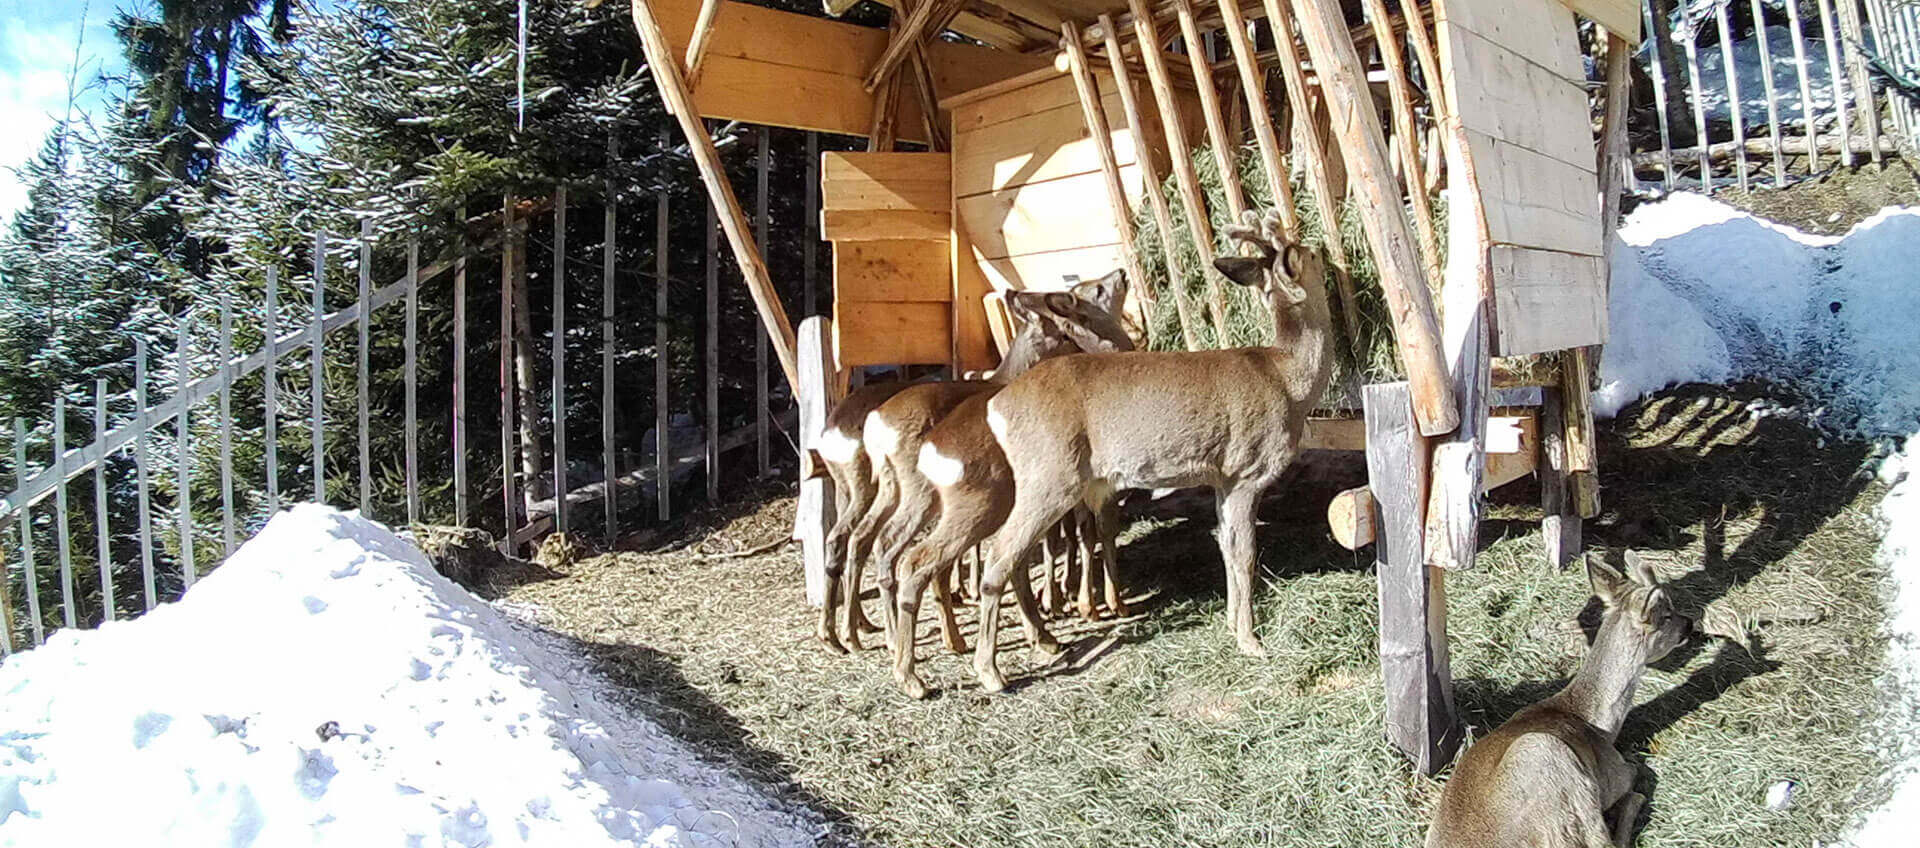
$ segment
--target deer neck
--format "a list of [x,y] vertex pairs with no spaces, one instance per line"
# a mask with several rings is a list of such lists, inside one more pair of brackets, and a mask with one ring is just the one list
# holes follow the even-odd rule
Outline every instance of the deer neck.
[[1556,707],[1578,717],[1611,739],[1617,736],[1633,703],[1635,691],[1644,671],[1645,664],[1640,657],[1633,637],[1612,628],[1602,626],[1573,680],[1549,701]]
[[1283,305],[1274,294],[1273,313],[1276,341],[1272,349],[1276,353],[1284,386],[1293,404],[1309,408],[1318,403],[1329,381],[1334,353],[1332,323],[1324,286],[1311,283],[1305,286],[1306,300],[1298,305]]

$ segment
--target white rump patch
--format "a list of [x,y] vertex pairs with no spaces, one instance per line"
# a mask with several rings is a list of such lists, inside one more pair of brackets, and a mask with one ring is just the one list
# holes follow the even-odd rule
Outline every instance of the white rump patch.
[[932,443],[922,445],[917,463],[917,467],[921,474],[937,486],[943,488],[957,484],[964,477],[964,464],[959,458],[952,458],[942,455]]
[[901,440],[899,432],[888,425],[879,412],[875,411],[869,414],[866,419],[863,431],[863,440],[869,456],[876,459],[893,454],[899,447]]
[[821,436],[816,448],[821,456],[828,461],[837,464],[845,464],[853,461],[861,447],[860,441],[841,431],[837,426],[826,430]]
[[1007,440],[1008,422],[1002,413],[999,404],[999,396],[989,399],[987,404],[988,408],[986,418],[990,430],[998,440],[1003,443]]

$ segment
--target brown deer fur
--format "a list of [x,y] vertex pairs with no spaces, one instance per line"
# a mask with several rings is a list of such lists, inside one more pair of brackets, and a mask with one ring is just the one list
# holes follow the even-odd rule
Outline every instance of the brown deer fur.
[[1109,501],[1121,489],[1206,486],[1215,491],[1219,544],[1228,574],[1228,617],[1243,654],[1264,655],[1254,631],[1250,596],[1255,572],[1254,513],[1259,498],[1296,456],[1309,413],[1327,386],[1333,358],[1333,335],[1324,284],[1324,264],[1316,254],[1279,238],[1277,221],[1270,214],[1259,230],[1237,227],[1229,233],[1260,250],[1261,257],[1217,257],[1215,267],[1236,283],[1259,288],[1268,296],[1275,324],[1276,346],[1200,352],[1147,352],[1063,357],[1038,365],[988,402],[988,423],[1011,464],[1016,494],[1009,516],[993,540],[993,560],[983,579],[975,671],[986,691],[998,692],[1006,686],[995,664],[1000,589],[1042,532],[1081,502],[1106,515]]
[[[1586,560],[1590,582],[1604,606],[1603,617],[1587,655],[1574,679],[1560,692],[1521,711],[1465,752],[1445,787],[1425,843],[1428,848],[1624,848],[1630,843],[1633,825],[1644,798],[1632,791],[1636,773],[1614,746],[1645,667],[1683,642],[1693,629],[1690,620],[1677,614],[1649,568],[1630,552],[1626,555],[1628,577],[1589,554]],[[1611,807],[1617,811],[1611,830],[1603,815]]]

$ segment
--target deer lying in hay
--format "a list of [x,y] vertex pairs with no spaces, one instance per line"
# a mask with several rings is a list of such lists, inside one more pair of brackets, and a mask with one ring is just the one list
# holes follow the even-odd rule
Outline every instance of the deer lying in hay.
[[[817,627],[817,637],[835,652],[860,649],[860,631],[873,632],[858,603],[861,567],[895,513],[916,507],[903,501],[890,471],[877,465],[866,445],[869,424],[876,421],[886,434],[879,441],[890,448],[900,437],[894,434],[923,431],[966,397],[1004,384],[1043,359],[1089,349],[1110,350],[1127,341],[1122,333],[1118,342],[1100,335],[1111,322],[1109,301],[1116,282],[1106,278],[1077,286],[1071,294],[1055,293],[1053,310],[1043,295],[1017,293],[1007,302],[1024,321],[997,370],[986,380],[915,384],[887,383],[857,389],[835,407],[826,422],[818,452],[835,485],[838,513],[825,541],[829,591]],[[838,636],[835,619],[843,602],[846,610],[845,643]],[[1087,331],[1079,323],[1092,320],[1103,330]]]
[[1254,514],[1259,498],[1296,457],[1309,412],[1327,387],[1333,360],[1333,336],[1320,256],[1281,237],[1275,214],[1258,223],[1250,213],[1245,226],[1230,227],[1227,234],[1257,250],[1259,257],[1217,257],[1215,267],[1232,281],[1266,293],[1275,321],[1276,346],[1200,352],[1146,352],[1065,357],[1040,364],[987,402],[987,423],[1010,464],[1015,494],[1007,519],[993,539],[993,559],[983,578],[975,671],[985,691],[998,692],[1006,687],[995,663],[1001,588],[1045,530],[1083,502],[1103,519],[1114,515],[1109,503],[1121,489],[1206,486],[1215,490],[1219,545],[1227,572],[1229,620],[1243,654],[1265,655],[1253,630],[1251,594],[1255,569]]
[[[1503,848],[1508,845],[1541,848],[1626,848],[1644,797],[1632,791],[1636,773],[1614,746],[1646,664],[1660,659],[1690,636],[1693,622],[1676,614],[1650,568],[1628,551],[1626,576],[1589,553],[1586,560],[1590,583],[1604,606],[1603,618],[1578,673],[1562,691],[1523,710],[1466,751],[1444,789],[1425,843],[1428,848]],[[1617,815],[1610,831],[1603,813],[1615,807]]]

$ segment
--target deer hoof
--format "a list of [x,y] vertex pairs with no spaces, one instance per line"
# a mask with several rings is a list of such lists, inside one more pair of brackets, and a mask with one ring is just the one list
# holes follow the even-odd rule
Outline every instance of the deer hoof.
[[998,694],[1004,692],[1006,688],[1006,683],[1004,679],[996,669],[989,668],[977,671],[982,690],[989,694]]
[[910,698],[917,700],[924,700],[928,694],[927,688],[915,673],[909,673],[904,675],[896,675],[896,681],[901,691]]
[[817,632],[816,636],[823,645],[835,654],[845,655],[849,652],[840,642],[831,630],[823,628]]
[[1269,655],[1257,638],[1245,637],[1238,640],[1239,652],[1248,657],[1264,659]]
[[1130,608],[1124,602],[1117,602],[1112,605],[1112,612],[1116,618],[1126,618],[1132,615]]
[[1059,642],[1049,636],[1041,639],[1033,644],[1032,651],[1035,656],[1043,660],[1050,660],[1058,657],[1065,651]]

